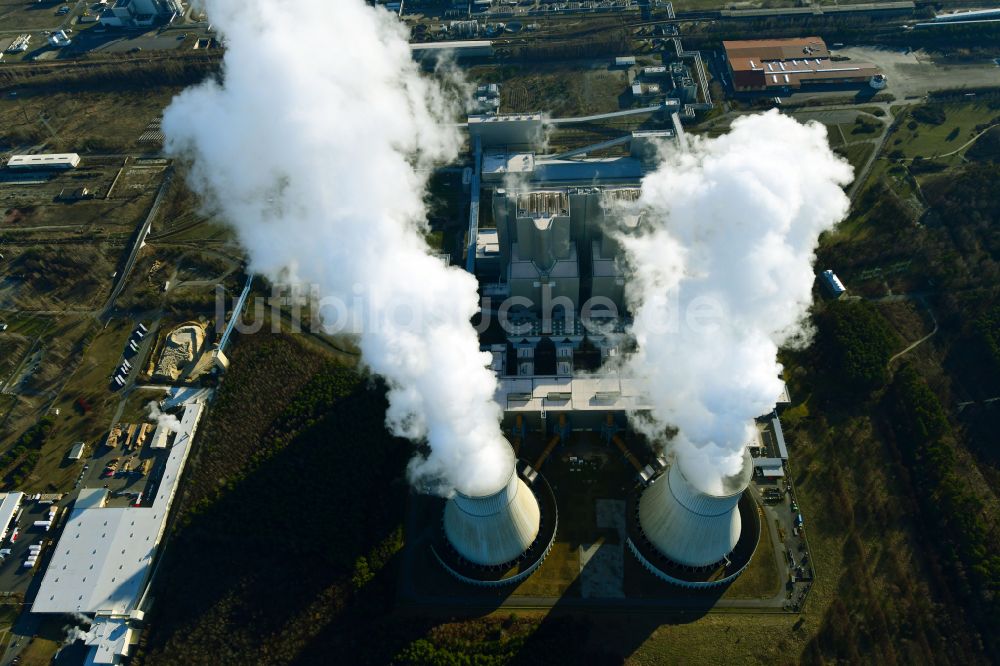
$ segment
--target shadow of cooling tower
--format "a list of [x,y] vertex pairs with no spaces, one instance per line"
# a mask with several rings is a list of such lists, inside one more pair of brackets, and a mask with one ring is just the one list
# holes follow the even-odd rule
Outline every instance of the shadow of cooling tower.
[[[411,493],[407,517],[405,546],[397,589],[399,608],[424,618],[472,619],[492,614],[511,615],[544,613],[545,617],[524,643],[512,663],[521,664],[584,663],[589,664],[620,664],[646,642],[660,626],[692,623],[713,610],[754,553],[761,532],[756,503],[748,492],[735,494],[745,530],[731,554],[722,564],[685,572],[654,552],[648,542],[641,543],[637,505],[643,486],[622,487],[627,501],[620,501],[623,524],[619,533],[599,527],[594,534],[580,534],[581,515],[597,508],[583,505],[564,485],[550,485],[539,474],[531,488],[541,505],[542,523],[538,537],[521,562],[503,562],[492,575],[487,571],[473,570],[476,580],[462,581],[468,565],[449,543],[443,527],[446,500]],[[607,577],[607,559],[581,557],[567,565],[565,552],[593,551],[598,540],[618,552],[618,591],[594,590],[593,580]],[[673,577],[716,581],[715,587],[684,588],[649,570],[650,561]],[[560,569],[567,577],[558,594],[544,596],[552,571]],[[564,551],[542,564],[554,536]],[[627,479],[635,473],[625,460],[616,460]],[[643,562],[632,547],[634,540],[649,562]],[[558,526],[562,532],[556,536],[549,531]]]

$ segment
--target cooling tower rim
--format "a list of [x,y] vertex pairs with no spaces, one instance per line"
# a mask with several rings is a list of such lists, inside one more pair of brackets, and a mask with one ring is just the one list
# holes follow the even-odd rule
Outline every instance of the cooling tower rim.
[[[523,553],[513,560],[499,565],[480,565],[464,558],[448,539],[442,522],[441,529],[437,530],[430,547],[434,556],[447,572],[462,582],[484,587],[501,587],[522,582],[536,570],[546,558],[553,547],[559,524],[559,512],[555,493],[543,475],[538,472],[531,483],[522,474],[528,465],[522,461],[515,465],[515,477],[524,483],[527,491],[533,495],[538,503],[540,514],[539,531],[534,540]],[[497,577],[504,569],[516,566],[521,570],[511,575]],[[441,498],[444,505],[449,502]]]
[[[741,519],[741,536],[734,548],[715,564],[698,567],[682,564],[672,559],[652,543],[643,529],[638,516],[638,505],[642,492],[637,490],[628,496],[626,511],[626,542],[631,552],[649,572],[664,581],[686,587],[698,588],[715,587],[728,584],[746,569],[759,546],[762,532],[768,527],[759,514],[759,505],[749,489],[741,495],[736,507]],[[724,565],[731,574],[713,581],[707,580],[704,575],[715,567]]]
[[[717,512],[708,513],[703,511],[696,511],[690,507],[688,498],[679,496],[677,491],[672,484],[670,475],[666,473],[664,481],[671,496],[680,508],[696,516],[703,518],[710,518],[722,516],[732,512],[733,508],[733,503],[719,503],[719,508]],[[705,493],[699,490],[684,478],[683,480],[692,489],[697,493],[714,500],[723,500],[736,498],[742,495],[743,491],[729,495],[713,495]]]
[[[723,491],[719,492],[706,491],[692,481],[684,471],[682,465],[675,460],[667,472],[668,478],[674,467],[685,484],[695,493],[713,499],[727,499],[739,496],[748,488],[753,477],[753,460],[748,449],[744,448],[742,458],[743,462],[740,471],[736,474],[723,478],[724,487],[736,488],[730,492]],[[670,486],[672,494],[674,489]],[[675,499],[679,499],[675,494]]]
[[[456,499],[477,502],[494,498],[509,490],[515,478],[517,478],[517,461],[512,456],[512,461],[510,465],[510,470],[503,484],[496,490],[492,492],[480,494],[475,494],[464,492],[456,487],[454,495],[449,499],[454,500]],[[462,502],[455,502],[456,505],[460,506]]]

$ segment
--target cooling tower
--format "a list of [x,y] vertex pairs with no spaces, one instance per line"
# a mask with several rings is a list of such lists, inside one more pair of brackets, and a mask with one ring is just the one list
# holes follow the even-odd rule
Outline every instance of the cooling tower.
[[458,493],[446,503],[443,518],[445,535],[458,554],[470,562],[483,567],[491,567],[509,564],[522,556],[534,542],[539,533],[541,515],[538,501],[532,491],[518,475],[513,465],[506,486],[493,494],[481,496],[474,496]]
[[646,489],[639,500],[638,519],[642,530],[649,542],[664,556],[675,564],[692,569],[709,567],[720,562],[732,552],[740,539],[742,524],[738,506],[742,495],[749,485],[753,468],[749,452],[745,450],[742,470],[737,474],[723,480],[723,490],[717,494],[710,494],[700,490],[685,477],[680,465],[675,463]]

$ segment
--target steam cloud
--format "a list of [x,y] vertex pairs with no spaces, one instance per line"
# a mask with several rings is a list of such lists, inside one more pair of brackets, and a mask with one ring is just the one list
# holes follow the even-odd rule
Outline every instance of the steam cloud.
[[668,425],[678,429],[672,447],[687,477],[706,492],[721,492],[724,478],[739,471],[743,448],[754,436],[752,419],[772,410],[782,389],[777,349],[805,334],[803,326],[814,280],[812,262],[819,234],[845,217],[850,203],[840,187],[851,181],[851,168],[830,150],[822,124],[802,124],[774,112],[737,119],[727,135],[704,141],[692,136],[689,149],[666,155],[658,169],[643,180],[639,209],[644,213],[647,231],[641,235],[620,235],[632,274],[626,288],[633,315],[638,352],[628,360],[629,371],[644,382],[654,423],[637,423],[639,427],[660,441]]
[[[450,121],[451,104],[436,83],[421,74],[412,60],[404,26],[388,12],[356,0],[206,0],[208,15],[227,40],[223,82],[207,82],[182,92],[166,110],[162,124],[169,154],[194,158],[189,185],[234,226],[249,255],[250,269],[275,279],[319,285],[322,297],[365,302],[363,322],[352,318],[348,329],[357,335],[366,364],[390,384],[387,424],[394,433],[429,444],[430,454],[413,459],[409,469],[412,482],[445,495],[455,488],[470,494],[485,494],[501,489],[513,464],[513,455],[499,428],[500,409],[492,399],[497,385],[470,321],[479,308],[475,278],[430,256],[423,234],[426,229],[425,193],[428,168],[456,157],[460,140]],[[342,320],[343,311],[324,310],[324,320]]]
[[86,641],[90,635],[89,629],[93,622],[93,620],[87,616],[80,613],[69,614],[73,620],[73,624],[64,625],[62,629],[65,635],[63,642],[57,651],[56,655],[58,656],[62,649],[71,645],[77,641]]
[[155,421],[159,427],[163,427],[172,432],[180,432],[181,428],[180,422],[176,416],[161,411],[156,401],[154,400],[147,403],[147,407],[148,417],[150,421]]

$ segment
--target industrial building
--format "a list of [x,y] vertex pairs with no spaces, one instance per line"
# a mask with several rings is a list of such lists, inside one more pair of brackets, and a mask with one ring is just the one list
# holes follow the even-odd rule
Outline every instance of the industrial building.
[[410,44],[412,56],[418,61],[425,61],[432,64],[446,54],[456,59],[479,58],[493,57],[494,51],[492,42],[488,40],[469,40],[467,41],[450,41],[415,43]]
[[107,506],[109,491],[105,488],[86,488],[81,490],[54,550],[31,609],[34,613],[85,614],[95,618],[86,643],[92,647],[88,663],[103,664],[117,663],[129,653],[133,626],[143,618],[142,603],[166,523],[197,427],[204,410],[204,396],[196,396],[185,402],[178,431],[168,455],[151,503],[143,506]]
[[180,0],[115,0],[111,7],[101,15],[100,21],[101,25],[115,27],[147,27],[163,21],[169,21],[178,16],[183,15],[184,7]]
[[24,498],[24,493],[20,492],[10,492],[0,494],[0,543],[6,538],[12,522],[19,512],[21,504]]
[[853,84],[870,85],[874,87],[884,87],[886,78],[878,67],[870,63],[851,60],[833,60],[825,42],[819,36],[789,39],[772,39],[723,42],[734,89],[738,91],[761,91],[768,92],[796,90],[805,86],[810,87]]
[[47,154],[25,155],[14,155],[10,157],[6,165],[8,169],[27,170],[63,170],[75,168],[80,164],[80,156],[74,152],[66,154]]
[[[718,493],[705,492],[687,478],[679,466],[648,450],[643,462],[629,448],[630,419],[651,409],[638,380],[623,373],[616,360],[629,352],[629,312],[625,289],[627,276],[617,235],[641,231],[645,220],[635,209],[643,176],[657,166],[662,151],[686,140],[680,120],[681,110],[697,100],[698,86],[685,62],[642,69],[633,92],[639,97],[671,87],[675,95],[639,112],[663,114],[667,127],[635,131],[591,145],[552,154],[540,152],[550,128],[635,113],[629,110],[576,119],[552,119],[537,113],[472,115],[467,122],[473,165],[464,179],[471,190],[466,268],[477,276],[483,298],[481,348],[488,353],[499,384],[495,398],[503,411],[502,428],[517,455],[538,455],[531,463],[520,460],[502,489],[482,497],[459,492],[430,512],[441,520],[430,545],[435,561],[457,580],[482,588],[519,584],[539,567],[553,545],[558,524],[555,496],[539,471],[557,447],[577,445],[623,457],[635,475],[626,500],[620,542],[655,578],[688,588],[726,586],[747,567],[762,532],[757,503],[747,489],[761,458],[752,459],[748,441],[740,469]],[[774,457],[782,470],[787,455],[782,438]],[[615,65],[631,67],[635,59],[616,59]]]
[[838,298],[846,292],[846,288],[840,278],[836,275],[832,269],[827,269],[821,273],[822,282],[830,295],[834,298]]

